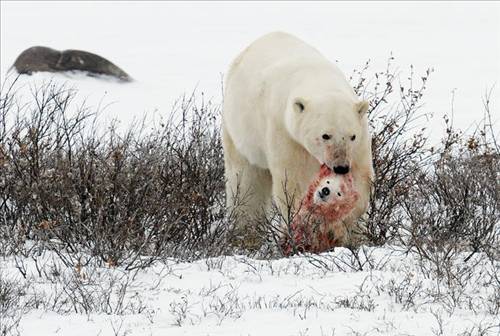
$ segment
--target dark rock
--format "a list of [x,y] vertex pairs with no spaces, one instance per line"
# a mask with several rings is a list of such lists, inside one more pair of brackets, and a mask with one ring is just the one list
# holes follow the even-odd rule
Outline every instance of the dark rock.
[[89,76],[102,75],[114,76],[122,81],[131,81],[132,79],[128,74],[108,60],[98,55],[89,52],[78,50],[65,50],[61,52],[47,47],[36,46],[25,50],[19,55],[14,64],[14,68],[21,74],[26,74],[30,75],[34,72],[53,72],[76,71],[82,71],[87,72]]

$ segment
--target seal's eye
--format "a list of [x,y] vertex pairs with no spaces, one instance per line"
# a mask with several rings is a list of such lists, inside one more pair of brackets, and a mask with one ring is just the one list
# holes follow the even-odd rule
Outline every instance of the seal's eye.
[[350,138],[352,142],[353,141],[356,139],[356,135],[352,135]]

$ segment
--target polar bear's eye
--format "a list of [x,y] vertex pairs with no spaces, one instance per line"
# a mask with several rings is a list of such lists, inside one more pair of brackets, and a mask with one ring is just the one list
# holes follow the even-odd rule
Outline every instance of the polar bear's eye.
[[352,142],[353,141],[356,139],[356,135],[352,135],[350,138]]
[[304,107],[303,103],[299,102],[296,102],[295,104],[299,111],[299,112],[303,112],[305,107]]

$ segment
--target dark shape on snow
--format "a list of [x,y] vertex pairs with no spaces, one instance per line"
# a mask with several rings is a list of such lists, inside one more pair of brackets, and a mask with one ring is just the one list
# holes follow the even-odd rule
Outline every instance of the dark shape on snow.
[[27,49],[20,54],[14,63],[14,67],[18,73],[31,75],[34,72],[53,72],[76,71],[83,71],[87,72],[89,76],[104,75],[115,77],[122,81],[131,81],[132,79],[128,74],[108,60],[98,55],[89,52],[78,50],[69,50],[59,51],[46,47],[36,46]]

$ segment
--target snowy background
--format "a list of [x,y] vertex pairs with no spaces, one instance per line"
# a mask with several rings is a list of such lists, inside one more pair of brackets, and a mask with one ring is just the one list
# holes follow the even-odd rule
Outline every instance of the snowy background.
[[[88,103],[96,105],[104,97],[104,103],[109,103],[106,114],[127,124],[145,114],[166,114],[180,96],[195,89],[217,102],[221,101],[223,76],[233,58],[246,46],[261,35],[271,31],[280,30],[294,34],[316,47],[328,58],[337,62],[338,66],[348,75],[371,59],[373,70],[383,70],[391,52],[396,59],[395,63],[400,69],[403,80],[408,76],[410,63],[414,65],[416,74],[422,74],[428,67],[435,70],[430,79],[426,99],[425,112],[433,112],[435,117],[428,125],[434,130],[443,128],[442,115],[451,111],[452,90],[455,94],[454,102],[455,126],[464,129],[483,117],[482,99],[486,91],[497,84],[494,96],[498,97],[500,76],[500,4],[491,2],[427,3],[358,2],[354,3],[296,2],[243,3],[219,2],[122,2],[1,2],[1,74],[3,78],[17,56],[28,47],[39,45],[60,49],[81,49],[96,53],[112,61],[129,73],[137,82],[125,85],[104,82],[89,78],[76,80],[61,77],[80,89],[81,96],[87,98]],[[39,80],[46,75],[38,75],[25,80]]]
[[[271,31],[282,30],[296,35],[317,48],[348,75],[371,59],[373,69],[383,70],[391,53],[404,81],[412,63],[417,74],[433,67],[425,100],[425,111],[435,113],[427,125],[432,130],[442,130],[442,114],[451,112],[452,91],[454,95],[455,125],[464,129],[483,117],[482,99],[486,91],[495,85],[491,110],[498,111],[500,76],[500,4],[487,2],[455,3],[381,3],[271,2],[267,3],[193,2],[13,2],[1,1],[0,71],[2,83],[15,59],[26,48],[37,45],[60,49],[79,49],[97,53],[118,65],[135,79],[134,83],[123,84],[79,76],[41,74],[21,77],[24,87],[52,78],[78,88],[80,97],[90,105],[106,104],[106,118],[115,118],[125,125],[148,114],[160,117],[168,113],[179,97],[196,90],[217,103],[222,100],[222,80],[230,62],[243,48],[261,35]],[[51,252],[43,252],[35,258],[9,257],[0,260],[0,281],[11,283],[22,299],[12,305],[32,307],[27,313],[2,316],[0,323],[19,323],[19,335],[303,335],[499,335],[498,302],[498,263],[488,263],[480,258],[467,264],[449,266],[464,278],[450,280],[436,275],[436,270],[411,254],[393,247],[363,248],[360,260],[344,249],[318,256],[306,256],[277,260],[257,260],[242,256],[224,257],[182,264],[173,259],[136,272],[104,267],[71,268],[64,266]],[[26,271],[26,279],[20,276],[19,269]],[[440,131],[430,135],[435,142]]]

